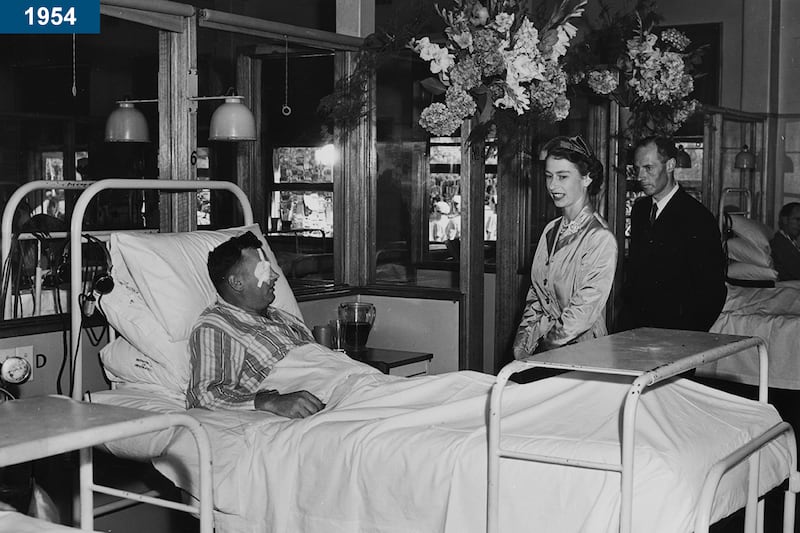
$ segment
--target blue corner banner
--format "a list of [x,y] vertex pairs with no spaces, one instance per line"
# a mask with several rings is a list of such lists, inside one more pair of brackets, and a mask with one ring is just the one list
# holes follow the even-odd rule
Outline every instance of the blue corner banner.
[[0,34],[95,34],[100,33],[100,0],[65,0],[61,1],[47,0],[0,0]]

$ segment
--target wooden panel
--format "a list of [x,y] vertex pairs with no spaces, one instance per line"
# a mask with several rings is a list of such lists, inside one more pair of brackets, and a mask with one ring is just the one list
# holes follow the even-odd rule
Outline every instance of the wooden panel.
[[484,366],[483,357],[483,331],[484,233],[485,159],[484,152],[485,146],[482,141],[469,144],[467,140],[475,125],[472,121],[465,121],[461,128],[461,190],[462,200],[459,278],[460,289],[463,295],[460,308],[459,345],[459,369],[482,371]]

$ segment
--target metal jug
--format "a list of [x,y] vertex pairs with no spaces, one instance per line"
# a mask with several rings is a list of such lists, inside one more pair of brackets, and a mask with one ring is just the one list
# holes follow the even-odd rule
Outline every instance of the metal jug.
[[349,353],[359,353],[365,351],[367,340],[375,319],[375,308],[373,304],[364,302],[347,302],[339,304],[338,315],[339,319],[344,325],[344,348]]

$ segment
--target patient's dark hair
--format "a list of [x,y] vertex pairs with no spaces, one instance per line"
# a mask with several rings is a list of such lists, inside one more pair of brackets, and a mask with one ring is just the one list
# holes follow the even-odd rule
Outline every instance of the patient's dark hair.
[[240,262],[242,249],[259,249],[262,245],[261,241],[250,230],[243,234],[231,238],[227,241],[219,245],[208,254],[207,266],[209,275],[212,282],[219,293],[222,294],[222,289],[225,285],[225,280],[235,266]]

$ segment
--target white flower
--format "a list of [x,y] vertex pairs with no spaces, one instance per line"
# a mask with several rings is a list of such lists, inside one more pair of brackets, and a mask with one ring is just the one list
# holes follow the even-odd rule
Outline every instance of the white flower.
[[451,34],[450,37],[457,46],[462,49],[467,49],[472,51],[473,47],[473,40],[471,32],[467,30],[457,34]]
[[503,97],[494,101],[494,105],[497,107],[512,109],[516,111],[518,115],[521,115],[530,108],[530,98],[525,88],[517,84],[511,85],[507,84],[505,88],[505,93]]
[[487,8],[483,6],[479,1],[474,6],[472,10],[472,16],[470,19],[471,23],[476,26],[482,26],[486,24],[489,18],[489,13]]
[[543,76],[544,65],[533,58],[526,54],[518,54],[510,58],[510,62],[506,64],[507,70],[506,80],[508,84],[519,83],[525,83],[535,79],[542,80]]
[[490,26],[497,30],[499,32],[504,34],[510,29],[513,24],[514,20],[514,14],[503,13],[498,14],[493,22]]
[[435,43],[431,43],[429,37],[424,37],[418,40],[412,40],[412,47],[420,56],[424,61],[430,61],[430,71],[435,74],[442,73],[446,78],[447,72],[454,62],[455,56],[448,51],[447,48],[442,47]]
[[571,39],[577,33],[577,29],[571,23],[566,23],[558,28],[558,38],[557,43],[553,45],[553,50],[551,58],[552,60],[556,60],[566,54]]
[[514,49],[521,50],[519,49],[530,50],[535,49],[539,43],[539,33],[527,17],[525,17],[515,35],[514,40]]

